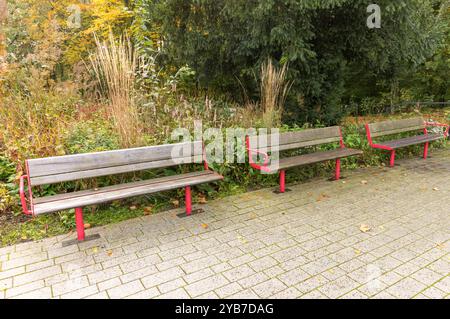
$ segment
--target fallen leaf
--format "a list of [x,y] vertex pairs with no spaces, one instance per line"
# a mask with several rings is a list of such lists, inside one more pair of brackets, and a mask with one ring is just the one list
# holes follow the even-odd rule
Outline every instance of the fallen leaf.
[[254,212],[250,214],[250,218],[253,219],[255,219],[257,217],[256,212],[255,214]]
[[321,201],[323,199],[330,198],[330,196],[324,193],[321,193],[317,199],[317,201]]
[[333,269],[329,269],[328,272],[332,274],[336,273],[335,272]]
[[247,240],[242,236],[238,236],[237,238],[243,243],[245,243],[243,244],[247,243]]
[[92,190],[96,191],[100,189],[99,188],[95,188]]
[[368,182],[369,181],[363,180],[362,179],[361,184],[366,185]]
[[91,224],[87,223],[84,224],[84,229],[88,229],[91,228]]
[[208,225],[204,223],[200,225],[202,226],[201,227],[205,229],[209,228],[208,227]]
[[179,207],[179,200],[173,200],[172,203],[174,207]]
[[134,205],[132,206],[130,206],[129,209],[132,210],[132,211],[137,209],[138,208]]
[[342,184],[346,184],[346,181],[342,181]]
[[432,189],[435,191],[439,191],[439,189],[440,188],[436,187]]
[[445,248],[445,243],[437,243],[436,247],[441,250],[444,250]]
[[357,249],[354,250],[354,251],[356,255],[360,255],[361,253],[361,251]]
[[207,202],[207,200],[205,196],[203,195],[199,195],[198,198],[198,203],[201,204],[206,204]]
[[152,211],[153,207],[149,206],[145,207],[144,208],[144,213],[142,214],[146,215],[150,215]]
[[383,226],[379,226],[380,229],[383,230],[386,228]]
[[361,224],[360,229],[360,231],[365,233],[371,230],[371,227],[370,226],[365,224]]
[[97,247],[93,247],[92,251],[95,255],[98,251],[98,248]]
[[113,252],[112,250],[108,250],[107,253],[108,256],[112,256]]

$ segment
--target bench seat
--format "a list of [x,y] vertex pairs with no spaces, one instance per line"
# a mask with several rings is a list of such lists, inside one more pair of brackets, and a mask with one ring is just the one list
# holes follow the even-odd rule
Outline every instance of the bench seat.
[[[279,173],[280,187],[278,193],[285,193],[285,171],[290,168],[332,160],[336,162],[335,169],[335,180],[340,180],[340,174],[341,158],[363,154],[361,150],[346,148],[343,139],[340,126],[327,127],[280,133],[276,132],[269,135],[265,134],[258,136],[246,136],[246,146],[248,153],[249,163],[251,167],[267,173]],[[339,143],[339,147],[332,150],[322,151],[317,151],[312,153],[294,156],[279,158],[280,152],[288,150],[294,150],[306,147],[310,147],[332,143],[335,144]],[[255,162],[255,155],[264,158],[262,163]]]
[[[367,139],[371,148],[386,150],[390,152],[390,167],[394,167],[396,151],[399,148],[420,144],[424,144],[423,154],[423,158],[426,159],[428,155],[428,151],[429,143],[435,141],[448,138],[450,125],[436,122],[426,122],[420,117],[415,118],[404,119],[389,121],[385,121],[373,123],[367,123],[365,124]],[[386,136],[403,133],[421,132],[420,131],[424,133],[408,137],[394,140],[386,141],[374,142],[373,139],[382,136]],[[427,131],[429,126],[442,128],[444,130],[443,134],[433,133]]]
[[421,135],[409,137],[391,141],[381,142],[378,144],[394,149],[400,148],[413,145],[422,144],[428,142],[435,141],[443,138],[443,134],[428,134],[424,135]]
[[294,167],[316,163],[342,158],[358,155],[361,155],[363,152],[359,150],[347,148],[341,148],[328,151],[324,151],[308,154],[289,157],[280,159],[279,162],[278,168],[269,166],[269,170],[272,172],[276,172],[276,171]]
[[87,190],[42,197],[33,199],[34,207],[34,214],[37,215],[48,213],[89,205],[94,205],[135,196],[175,189],[188,186],[211,182],[223,179],[221,175],[210,170],[204,170],[195,172],[152,179],[104,187],[102,188]]

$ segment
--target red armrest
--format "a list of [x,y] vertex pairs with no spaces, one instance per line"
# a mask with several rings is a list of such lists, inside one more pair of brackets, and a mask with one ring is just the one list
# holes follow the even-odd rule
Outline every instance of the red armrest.
[[[20,178],[19,188],[19,192],[20,196],[21,204],[24,214],[28,215],[32,215],[32,211],[30,210],[28,210],[24,188],[24,179],[27,178],[27,175],[22,175]],[[29,188],[29,185],[28,186]]]
[[[267,166],[269,162],[269,155],[266,153],[258,150],[247,148],[247,149],[249,153],[249,162],[251,166],[257,169],[261,170],[267,167]],[[260,154],[264,155],[264,161],[262,165],[262,166],[255,163],[253,161],[252,157],[250,153]]]

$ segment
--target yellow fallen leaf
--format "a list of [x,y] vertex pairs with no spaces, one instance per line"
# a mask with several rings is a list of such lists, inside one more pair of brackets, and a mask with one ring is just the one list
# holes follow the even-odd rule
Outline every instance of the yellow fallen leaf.
[[204,223],[202,223],[201,226],[202,228],[207,229],[208,227],[208,225]]
[[360,229],[360,231],[365,233],[371,230],[371,227],[370,226],[365,224],[361,224]]
[[439,249],[444,250],[445,248],[445,243],[437,243],[436,247]]
[[144,215],[150,215],[152,211],[153,207],[149,206],[145,206],[147,207],[144,207]]
[[179,207],[179,200],[173,200],[172,203],[174,207]]
[[205,196],[203,195],[199,195],[198,198],[198,203],[201,204],[206,204],[207,202],[207,200]]
[[85,223],[84,226],[85,229],[87,229],[91,228],[91,224],[87,223]]
[[108,250],[107,253],[108,256],[112,256],[113,253],[112,250]]
[[439,189],[440,188],[436,187],[432,189],[435,191],[439,191]]
[[366,185],[368,182],[366,180],[362,180],[361,183],[361,184]]
[[93,247],[92,250],[94,254],[98,253],[98,247]]
[[361,251],[357,249],[354,250],[354,251],[356,255],[360,255],[361,253]]

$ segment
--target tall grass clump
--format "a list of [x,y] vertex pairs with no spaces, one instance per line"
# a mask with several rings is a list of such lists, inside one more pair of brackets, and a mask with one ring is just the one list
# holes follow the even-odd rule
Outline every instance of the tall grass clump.
[[262,117],[263,124],[268,128],[277,127],[281,126],[281,118],[285,101],[292,83],[286,80],[287,72],[287,65],[285,64],[280,68],[275,67],[270,59],[269,59],[261,65],[261,74],[260,91],[261,97],[260,102],[260,106],[263,112]]
[[122,36],[117,42],[111,32],[107,40],[101,41],[95,35],[96,51],[89,58],[95,78],[96,78],[101,92],[108,100],[107,107],[108,112],[112,119],[122,147],[128,147],[140,145],[143,127],[135,98],[135,90],[136,72],[139,68],[142,61],[139,57],[138,53],[127,36]]

